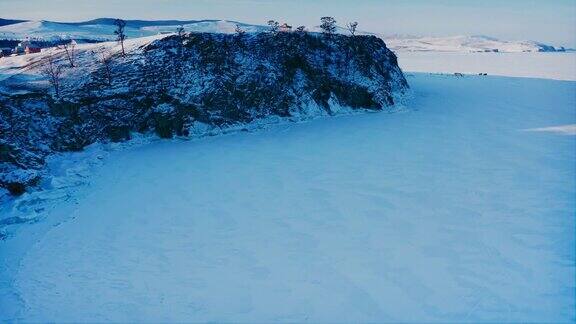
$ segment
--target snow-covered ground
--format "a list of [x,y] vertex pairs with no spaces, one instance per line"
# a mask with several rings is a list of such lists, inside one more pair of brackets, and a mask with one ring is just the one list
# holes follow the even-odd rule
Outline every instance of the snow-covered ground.
[[[52,55],[60,59],[65,60],[65,50],[55,47],[42,50],[43,52],[26,55],[13,56],[0,58],[0,81],[2,81],[15,76],[24,81],[42,79],[46,78],[41,75],[41,68],[45,62],[48,56]],[[121,49],[120,43],[114,41],[109,41],[105,42],[81,44],[74,47],[76,63],[81,66],[93,66],[98,63],[99,55],[104,52],[109,53],[119,53]],[[124,46],[126,52],[133,52],[156,40],[169,36],[169,34],[155,34],[150,36],[128,39],[125,41]],[[63,73],[70,73],[70,71],[66,71]]]
[[[283,321],[287,322],[430,321],[528,321],[567,322],[575,320],[575,255],[576,137],[565,131],[576,125],[576,82],[520,78],[408,74],[414,94],[403,113],[375,113],[319,119],[307,123],[278,125],[254,132],[243,132],[188,141],[172,140],[102,152],[91,171],[78,177],[89,184],[69,189],[67,197],[56,199],[37,223],[11,227],[13,236],[0,243],[0,319],[11,321]],[[71,170],[81,164],[69,158]],[[99,153],[85,152],[89,160]],[[28,200],[29,208],[33,211],[35,200]]]
[[536,53],[453,53],[431,52],[397,52],[399,64],[403,71],[439,73],[457,73],[474,74],[485,73],[493,75],[568,80],[576,81],[576,52]]

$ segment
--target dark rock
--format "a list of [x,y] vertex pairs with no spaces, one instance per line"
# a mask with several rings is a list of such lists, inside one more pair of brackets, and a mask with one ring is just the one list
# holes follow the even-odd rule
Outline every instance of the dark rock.
[[6,189],[13,195],[17,196],[21,195],[26,192],[26,188],[25,184],[21,183],[14,182],[10,182],[5,184]]

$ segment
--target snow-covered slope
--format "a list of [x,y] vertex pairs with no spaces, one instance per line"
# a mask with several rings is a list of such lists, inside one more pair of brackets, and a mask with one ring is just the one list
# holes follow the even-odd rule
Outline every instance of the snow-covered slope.
[[[0,39],[23,39],[28,38],[48,41],[62,39],[82,39],[105,40],[110,40],[114,38],[114,27],[110,25],[91,25],[81,27],[72,25],[47,21],[28,21],[20,23],[13,24],[0,27]],[[127,34],[131,37],[145,36],[143,34],[128,27]]]
[[[79,23],[62,23],[47,21],[29,21],[2,26],[0,26],[0,39],[21,39],[30,38],[42,40],[78,39],[101,40],[99,41],[112,40],[115,38],[114,32],[115,28],[113,19],[99,19],[97,20]],[[155,35],[159,33],[173,33],[180,25],[190,32],[233,33],[237,25],[248,32],[253,32],[266,30],[266,27],[241,23],[232,21],[220,20],[203,20],[199,21],[127,21],[126,33],[129,38],[141,37]]]
[[[76,155],[63,160],[55,182],[57,189],[22,196],[19,206],[26,211],[45,210],[36,224],[12,225],[18,232],[0,244],[0,319],[9,322],[511,322],[571,322],[575,317],[575,243],[576,137],[554,131],[559,126],[576,124],[574,82],[494,77],[465,77],[417,75],[408,78],[415,94],[409,111],[396,114],[377,113],[316,120],[305,124],[278,125],[269,129],[187,141],[164,141],[120,151],[103,151],[92,177],[81,169]],[[91,183],[80,189],[73,186],[77,180]]]
[[556,49],[552,46],[532,41],[507,41],[485,36],[465,36],[443,37],[421,37],[399,36],[391,36],[389,37],[384,37],[388,46],[394,50],[400,52],[426,51],[441,52],[503,52],[507,53],[524,52],[540,52],[561,51],[565,49],[561,48]]

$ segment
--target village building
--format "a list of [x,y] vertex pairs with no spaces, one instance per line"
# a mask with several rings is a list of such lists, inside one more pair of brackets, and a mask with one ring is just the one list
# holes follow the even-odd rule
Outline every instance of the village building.
[[27,39],[18,44],[12,51],[12,54],[15,55],[29,54],[42,52],[41,51],[41,47]]
[[25,54],[40,53],[42,48],[34,44],[28,44],[25,48]]
[[12,52],[14,56],[15,55],[20,55],[25,54],[25,48],[24,43],[26,42],[21,42],[14,48]]

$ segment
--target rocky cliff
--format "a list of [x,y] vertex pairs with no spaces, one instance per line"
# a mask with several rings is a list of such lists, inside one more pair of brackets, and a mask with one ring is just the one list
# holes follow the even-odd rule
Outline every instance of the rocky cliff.
[[[247,34],[234,35],[201,33],[168,36],[142,45],[129,51],[126,56],[91,50],[78,53],[76,66],[67,68],[61,79],[58,95],[48,83],[38,87],[37,82],[4,82],[4,90],[0,97],[0,185],[17,194],[39,180],[46,156],[56,151],[75,151],[97,141],[120,141],[129,139],[134,132],[156,132],[160,137],[193,136],[214,128],[234,127],[272,116],[303,119],[319,115],[330,115],[353,110],[383,110],[394,105],[396,98],[404,93],[408,86],[394,55],[379,38],[371,36],[320,35],[311,33]],[[67,64],[66,56],[57,53],[51,56],[63,67]]]

